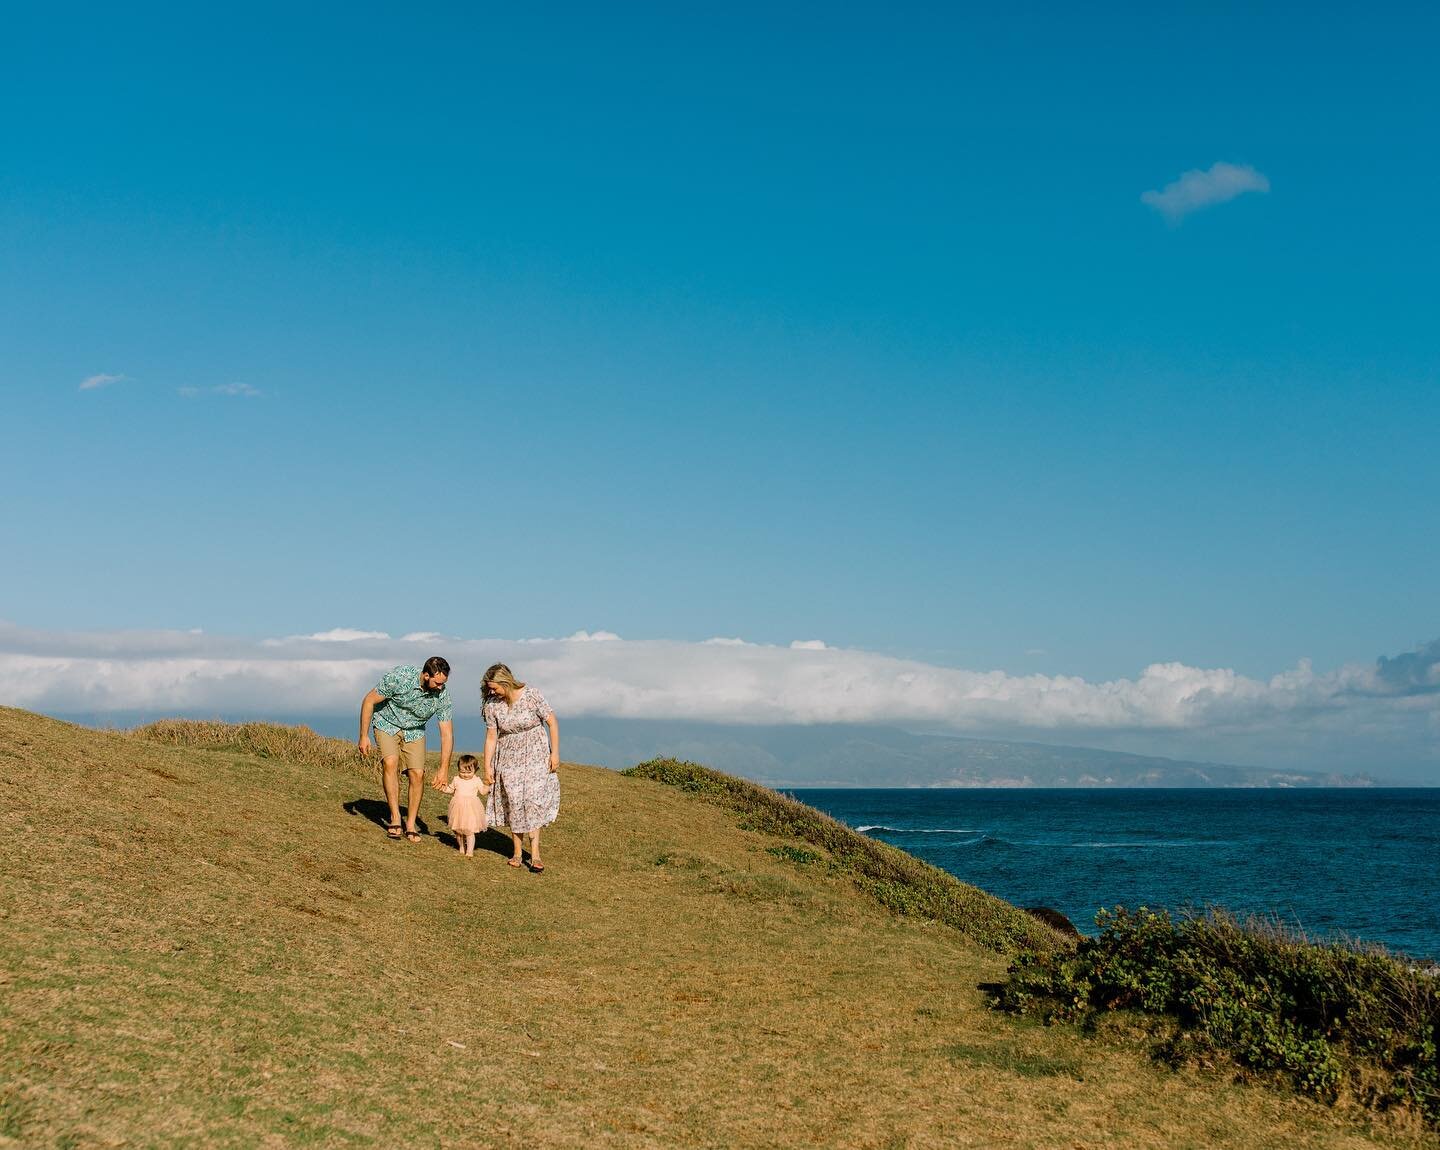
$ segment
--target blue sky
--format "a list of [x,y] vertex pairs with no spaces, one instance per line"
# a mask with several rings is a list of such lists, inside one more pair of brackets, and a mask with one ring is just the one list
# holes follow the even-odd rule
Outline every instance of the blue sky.
[[[0,573],[0,620],[43,633],[190,631],[260,639],[345,629],[515,639],[607,630],[632,641],[696,643],[719,635],[781,647],[801,639],[942,668],[1106,682],[1170,662],[1267,681],[1307,658],[1323,674],[1417,649],[1440,636],[1433,499],[1440,482],[1436,101],[1429,58],[1440,16],[1420,5],[1347,12],[1214,5],[1068,12],[1006,4],[990,7],[800,6],[250,7],[63,7],[11,14],[0,66],[0,383],[6,403],[9,559]],[[1187,212],[1175,182],[1218,195],[1220,163],[1253,189]],[[1423,727],[1397,755],[1428,762],[1439,726]]]

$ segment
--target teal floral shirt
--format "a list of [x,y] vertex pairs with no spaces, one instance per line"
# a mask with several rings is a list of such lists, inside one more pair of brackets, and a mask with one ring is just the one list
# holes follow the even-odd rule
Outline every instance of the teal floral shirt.
[[420,669],[411,665],[402,665],[385,674],[375,688],[386,699],[373,713],[373,724],[376,729],[399,737],[403,743],[424,738],[426,724],[432,717],[443,723],[452,721],[452,705],[447,686],[434,693],[425,691],[420,682]]

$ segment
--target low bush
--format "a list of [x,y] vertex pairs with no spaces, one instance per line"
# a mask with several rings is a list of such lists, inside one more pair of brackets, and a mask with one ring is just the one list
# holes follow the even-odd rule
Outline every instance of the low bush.
[[[1068,949],[1071,944],[1062,935],[1014,906],[904,852],[859,833],[822,812],[758,784],[693,763],[663,757],[643,763],[622,773],[672,786],[738,813],[743,828],[810,844],[827,852],[832,870],[849,878],[854,884],[894,913],[934,920],[957,929],[988,948],[1007,954],[1024,947],[1039,954]],[[787,843],[770,852],[798,863],[818,861],[821,856]]]
[[996,997],[999,1008],[1052,1021],[1092,1022],[1100,1012],[1130,1009],[1171,1017],[1175,1028],[1156,1053],[1173,1062],[1206,1061],[1223,1054],[1244,1068],[1281,1075],[1301,1091],[1331,1101],[1345,1090],[1372,1106],[1399,1104],[1417,1109],[1431,1125],[1440,1125],[1440,1067],[1437,1063],[1437,1040],[1440,1036],[1440,989],[1433,971],[1416,968],[1380,950],[1306,940],[1270,920],[1239,921],[1220,910],[1177,918],[1143,908],[1133,912],[1121,908],[1097,914],[1098,937],[1083,940],[1073,952],[1022,953]]

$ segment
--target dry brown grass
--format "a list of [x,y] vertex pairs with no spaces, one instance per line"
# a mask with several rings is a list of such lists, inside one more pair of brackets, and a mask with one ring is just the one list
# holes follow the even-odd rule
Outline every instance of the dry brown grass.
[[[1420,1133],[1368,1124],[1365,1116],[1150,1063],[1128,1036],[1091,1038],[1016,1022],[987,1010],[977,984],[1001,977],[1005,961],[944,927],[888,914],[845,879],[769,852],[784,840],[735,827],[733,815],[664,786],[593,768],[565,766],[562,818],[547,834],[545,876],[511,870],[488,848],[467,862],[432,836],[417,845],[389,842],[371,818],[378,797],[368,768],[292,764],[235,750],[172,746],[0,709],[0,860],[6,879],[0,898],[0,1144],[29,1147],[340,1145],[670,1147],[792,1146],[1339,1147],[1436,1145]],[[427,794],[422,819],[443,833],[441,798]]]
[[845,877],[880,904],[893,912],[945,924],[988,948],[1007,954],[1022,949],[1043,953],[1074,950],[1072,940],[1036,917],[899,849],[862,834],[818,810],[764,786],[687,761],[666,758],[649,760],[624,772],[627,776],[661,782],[735,812],[742,827],[781,837],[786,843],[770,852],[804,865],[817,864]]
[[359,756],[354,743],[319,735],[307,727],[255,722],[236,724],[208,720],[166,719],[141,726],[129,733],[134,738],[167,746],[219,751],[232,751],[264,759],[278,760],[293,766],[338,770],[352,768],[363,772],[375,766]]

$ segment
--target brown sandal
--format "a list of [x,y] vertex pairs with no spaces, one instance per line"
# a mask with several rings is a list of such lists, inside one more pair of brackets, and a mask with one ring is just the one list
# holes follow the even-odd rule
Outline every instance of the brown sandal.
[[393,824],[386,824],[385,829],[388,837],[393,840],[398,840],[402,838],[403,832],[400,822]]
[[408,829],[404,831],[404,836],[407,841],[413,843],[417,843],[421,841],[421,834],[415,829]]

